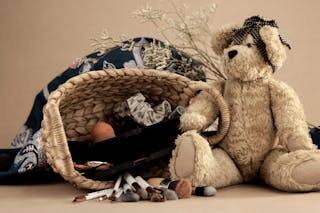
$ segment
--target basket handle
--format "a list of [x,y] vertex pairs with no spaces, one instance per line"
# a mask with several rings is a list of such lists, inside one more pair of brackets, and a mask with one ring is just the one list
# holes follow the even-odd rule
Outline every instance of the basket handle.
[[228,132],[230,125],[230,113],[228,105],[223,97],[216,89],[212,88],[210,89],[210,94],[214,96],[220,111],[220,117],[219,122],[218,129],[217,133],[213,136],[207,138],[207,139],[210,144],[210,145],[214,145],[221,141],[226,135]]
[[230,125],[230,113],[228,105],[225,100],[224,98],[218,90],[205,84],[200,84],[200,88],[198,84],[197,87],[199,87],[199,91],[200,90],[208,92],[211,96],[214,101],[215,99],[220,112],[220,115],[218,129],[215,135],[207,137],[205,137],[208,141],[210,145],[214,145],[221,141],[226,135],[228,132]]

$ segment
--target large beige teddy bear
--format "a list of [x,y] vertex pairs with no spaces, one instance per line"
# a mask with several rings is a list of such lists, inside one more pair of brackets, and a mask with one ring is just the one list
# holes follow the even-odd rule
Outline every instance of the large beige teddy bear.
[[230,26],[223,28],[214,34],[212,45],[213,50],[221,57],[228,80],[221,82],[216,82],[213,86],[219,89],[229,106],[231,121],[229,130],[225,138],[217,144],[209,144],[211,139],[203,137],[200,133],[209,126],[218,116],[217,108],[215,103],[205,91],[199,93],[188,107],[182,116],[180,127],[185,132],[176,139],[176,146],[169,167],[171,174],[173,178],[189,178],[194,186],[201,186],[212,185],[218,188],[255,180],[259,177],[266,183],[280,190],[296,192],[320,190],[320,151],[315,148],[309,136],[303,108],[294,90],[284,83],[272,78],[272,73],[281,67],[286,58],[285,46],[290,47],[279,34],[278,27],[274,21],[266,21],[256,15],[247,19],[242,27]]

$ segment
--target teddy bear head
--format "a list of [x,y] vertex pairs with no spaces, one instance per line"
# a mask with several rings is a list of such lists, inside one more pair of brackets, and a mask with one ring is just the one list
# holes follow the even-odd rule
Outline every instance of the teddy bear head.
[[277,24],[273,21],[267,21],[257,16],[253,16],[245,20],[243,26],[239,27],[235,25],[231,26],[231,25],[223,27],[214,34],[212,40],[212,47],[217,55],[221,56],[223,67],[224,65],[224,71],[228,78],[229,79],[236,79],[242,81],[251,81],[263,78],[270,75],[281,67],[286,58],[285,45],[290,49],[290,45],[280,36]]

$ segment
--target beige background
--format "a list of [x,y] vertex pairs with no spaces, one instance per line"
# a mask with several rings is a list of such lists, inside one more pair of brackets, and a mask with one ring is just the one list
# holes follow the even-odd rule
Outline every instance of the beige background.
[[[77,58],[91,52],[89,38],[99,36],[102,29],[108,28],[114,36],[125,34],[129,36],[154,36],[155,27],[138,23],[132,16],[131,12],[145,4],[146,0],[93,0],[89,1],[83,0],[72,1],[68,0],[0,0],[0,96],[1,106],[0,115],[0,147],[7,147],[18,129],[24,122],[31,109],[34,97],[48,82],[62,71]],[[318,66],[320,58],[319,26],[320,16],[320,2],[316,0],[299,1],[295,0],[244,0],[238,1],[215,0],[218,6],[214,22],[215,27],[228,23],[236,22],[240,23],[247,17],[258,14],[268,18],[273,18],[279,23],[282,32],[292,44],[293,49],[288,54],[288,59],[282,70],[277,73],[276,77],[285,81],[296,89],[304,105],[308,120],[315,124],[320,124],[320,101],[318,100],[317,87],[320,77]],[[213,1],[205,0],[189,0],[185,1],[192,9],[207,5]],[[168,6],[168,1],[148,1],[155,6]]]
[[[61,72],[77,57],[83,56],[91,51],[88,38],[99,35],[103,28],[109,28],[115,36],[124,33],[130,36],[141,36],[152,35],[155,29],[150,26],[142,25],[131,19],[131,12],[144,4],[147,0],[73,0],[0,0],[0,133],[0,147],[8,147],[11,139],[25,120],[30,111],[34,96],[53,78]],[[214,197],[207,198],[195,197],[188,199],[163,203],[153,203],[147,202],[110,204],[109,202],[98,203],[94,201],[80,204],[71,204],[72,197],[82,193],[67,183],[54,183],[11,186],[0,186],[0,200],[1,212],[84,212],[178,212],[290,212],[316,212],[320,211],[319,200],[319,193],[300,193],[296,194],[280,192],[263,186],[247,185],[234,186],[218,190],[218,194]],[[248,16],[259,14],[267,18],[273,18],[277,20],[283,32],[291,42],[293,50],[289,52],[288,61],[276,77],[287,82],[296,89],[305,107],[307,116],[309,121],[319,124],[320,114],[318,110],[320,105],[317,95],[317,87],[320,77],[318,70],[320,44],[318,40],[320,31],[319,26],[320,15],[319,11],[320,1],[316,0],[233,0],[214,0],[218,5],[214,26],[232,22],[241,22]],[[187,0],[191,8],[207,5],[210,0]],[[167,1],[149,1],[154,5],[168,5]]]

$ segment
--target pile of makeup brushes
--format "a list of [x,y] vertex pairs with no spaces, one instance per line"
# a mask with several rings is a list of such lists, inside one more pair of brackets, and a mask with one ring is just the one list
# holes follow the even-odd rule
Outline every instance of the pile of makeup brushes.
[[81,195],[74,198],[72,202],[80,202],[89,200],[96,199],[100,201],[105,200],[124,202],[136,202],[140,200],[149,200],[153,202],[163,202],[167,200],[174,200],[179,199],[175,191],[170,189],[163,188],[153,187],[140,176],[134,177],[127,172],[119,176],[115,183],[114,188],[101,190],[96,192],[89,193],[85,195]]
[[190,181],[185,179],[179,180],[172,180],[157,178],[152,178],[146,181],[140,176],[134,178],[130,173],[126,172],[118,177],[115,183],[114,188],[106,189],[78,196],[73,199],[73,202],[81,202],[89,200],[97,199],[99,201],[108,200],[114,202],[136,202],[140,200],[148,200],[154,202],[163,202],[167,200],[175,200],[185,198],[189,198],[193,194],[200,196],[213,196],[216,194],[216,190],[213,186],[200,187],[192,188]]

